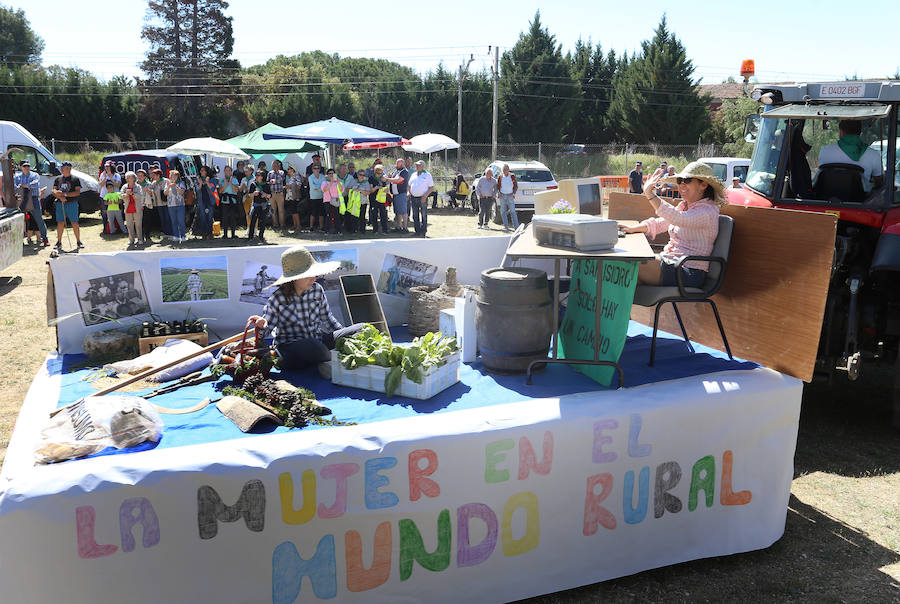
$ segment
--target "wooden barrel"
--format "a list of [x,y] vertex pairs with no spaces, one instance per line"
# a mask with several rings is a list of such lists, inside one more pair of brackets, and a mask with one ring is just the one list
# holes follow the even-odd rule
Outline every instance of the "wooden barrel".
[[476,300],[475,322],[479,348],[484,366],[490,370],[505,373],[524,373],[531,361],[547,357],[553,325],[552,316],[552,303],[547,284],[547,275],[544,271],[528,268],[491,268],[482,272],[480,286]]

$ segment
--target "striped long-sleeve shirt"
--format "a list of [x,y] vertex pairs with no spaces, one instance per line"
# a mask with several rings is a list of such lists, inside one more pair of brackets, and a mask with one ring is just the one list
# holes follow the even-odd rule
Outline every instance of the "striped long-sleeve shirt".
[[[713,200],[703,199],[689,204],[683,200],[675,207],[662,200],[657,211],[657,217],[644,220],[640,223],[647,226],[647,238],[652,239],[667,229],[670,239],[660,255],[661,259],[674,264],[684,257],[692,255],[709,256],[718,233],[718,224],[719,208]],[[707,271],[709,267],[708,261],[687,261],[684,266]]]

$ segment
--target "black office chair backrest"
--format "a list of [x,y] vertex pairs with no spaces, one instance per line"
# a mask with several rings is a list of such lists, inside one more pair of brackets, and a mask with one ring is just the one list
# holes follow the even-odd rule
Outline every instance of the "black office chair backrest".
[[862,202],[865,197],[862,180],[864,171],[862,167],[854,164],[837,163],[819,165],[819,173],[815,188],[816,197],[823,200],[845,202]]
[[[718,233],[712,250],[710,256],[722,258],[726,265],[729,259],[734,225],[732,217],[720,213],[718,220]],[[706,281],[704,284],[704,290],[713,287],[718,290],[718,283],[724,267],[716,262],[710,262]]]

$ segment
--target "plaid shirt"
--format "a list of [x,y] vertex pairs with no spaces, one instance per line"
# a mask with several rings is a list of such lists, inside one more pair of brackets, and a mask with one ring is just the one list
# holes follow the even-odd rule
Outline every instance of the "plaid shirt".
[[331,314],[324,290],[319,283],[314,283],[312,288],[299,295],[293,292],[285,295],[279,287],[271,296],[261,315],[268,321],[267,332],[274,332],[274,342],[276,346],[303,339],[319,339],[322,334],[330,333],[343,327]]
[[285,172],[280,170],[279,171],[271,170],[267,176],[267,181],[271,188],[271,193],[279,193],[283,191],[285,187]]

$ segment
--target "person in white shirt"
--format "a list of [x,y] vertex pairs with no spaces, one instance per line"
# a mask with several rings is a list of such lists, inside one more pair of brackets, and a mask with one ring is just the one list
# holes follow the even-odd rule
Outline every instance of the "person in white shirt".
[[189,293],[190,301],[199,301],[202,290],[202,282],[198,269],[192,269],[187,281],[187,288]]
[[[510,228],[510,221],[512,224],[512,228],[516,229],[519,225],[515,207],[515,195],[518,185],[515,175],[511,173],[508,164],[502,165],[502,172],[497,179],[499,190],[498,208],[502,218],[505,230]],[[509,214],[510,218],[508,221],[507,214]]]
[[822,166],[828,164],[853,164],[863,168],[862,183],[863,189],[867,193],[883,184],[883,170],[880,154],[875,150],[868,147],[860,137],[862,124],[860,120],[852,120],[846,119],[839,122],[839,130],[840,138],[836,143],[825,146],[821,149],[818,158],[819,171],[821,172]]
[[416,170],[410,178],[408,189],[411,213],[413,218],[416,235],[422,237],[426,237],[427,225],[427,198],[434,190],[434,182],[431,174],[426,171],[424,161],[418,160],[415,164]]

